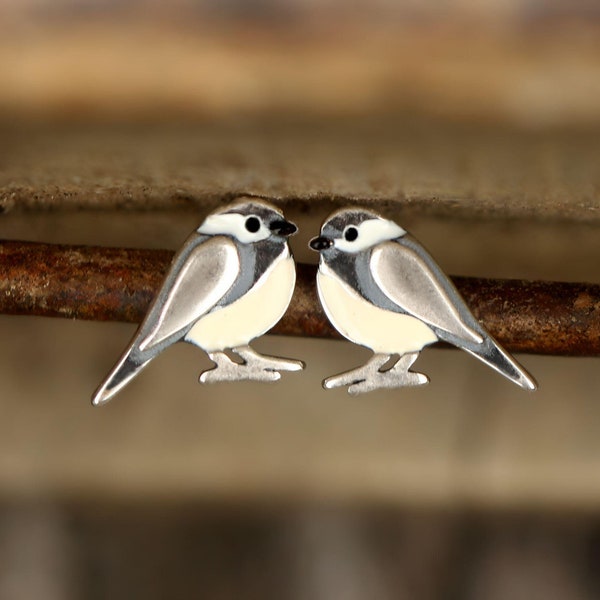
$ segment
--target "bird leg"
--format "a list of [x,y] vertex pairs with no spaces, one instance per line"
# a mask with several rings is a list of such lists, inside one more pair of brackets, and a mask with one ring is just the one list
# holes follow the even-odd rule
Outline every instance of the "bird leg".
[[248,345],[231,349],[243,359],[245,367],[253,371],[263,372],[292,371],[298,371],[303,369],[305,365],[302,361],[298,360],[287,359],[260,354]]
[[282,377],[278,370],[293,371],[301,370],[305,365],[301,361],[289,360],[262,355],[255,351],[249,345],[231,349],[242,359],[241,363],[235,362],[224,353],[220,351],[208,353],[209,358],[215,363],[215,367],[205,371],[200,375],[199,382],[204,383],[210,383],[228,381],[242,381],[247,380],[267,382],[276,381]]
[[200,383],[212,383],[228,381],[238,381],[247,379],[245,372],[243,370],[243,365],[232,360],[224,352],[219,351],[207,353],[209,357],[215,364],[215,366],[201,373],[199,379]]
[[408,386],[422,385],[429,382],[428,377],[424,374],[411,371],[410,368],[418,357],[419,352],[407,354],[401,357],[390,368],[382,369],[392,355],[382,354],[375,354],[362,367],[328,378],[323,382],[323,386],[327,389],[344,386],[348,386],[348,393],[355,395],[379,389],[389,389]]
[[332,389],[337,387],[350,386],[354,386],[363,382],[370,381],[380,372],[380,368],[390,359],[391,355],[375,353],[363,366],[328,378],[323,381],[323,387],[326,389]]
[[396,363],[383,373],[381,374],[394,378],[399,382],[401,386],[410,386],[423,385],[429,383],[429,379],[427,375],[410,369],[419,356],[420,352],[413,352],[401,356]]

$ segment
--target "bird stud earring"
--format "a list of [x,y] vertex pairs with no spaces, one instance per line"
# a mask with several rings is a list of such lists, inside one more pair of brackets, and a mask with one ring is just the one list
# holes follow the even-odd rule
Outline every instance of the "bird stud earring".
[[318,295],[328,318],[341,335],[355,343],[370,348],[375,354],[361,367],[326,379],[322,385],[327,389],[348,386],[348,393],[357,394],[379,389],[421,385],[429,382],[428,376],[410,369],[424,347],[442,340],[465,350],[527,391],[536,389],[536,382],[485,330],[472,314],[450,280],[424,248],[401,227],[373,212],[357,208],[347,208],[331,214],[321,227],[321,235],[311,240],[310,247],[321,254],[317,278]]
[[[298,231],[294,224],[286,220],[278,209],[263,201],[248,199],[225,207],[212,213],[190,236],[175,256],[165,279],[146,316],[125,352],[93,396],[92,401],[95,406],[107,402],[139,373],[155,357],[175,342],[186,341],[206,351],[215,366],[199,375],[201,383],[240,380],[275,381],[281,378],[280,371],[299,371],[305,365],[300,361],[261,355],[248,345],[251,340],[262,335],[278,322],[288,307],[295,284],[295,264],[288,245],[288,237]],[[231,359],[224,351],[229,350],[240,358],[240,363]]]

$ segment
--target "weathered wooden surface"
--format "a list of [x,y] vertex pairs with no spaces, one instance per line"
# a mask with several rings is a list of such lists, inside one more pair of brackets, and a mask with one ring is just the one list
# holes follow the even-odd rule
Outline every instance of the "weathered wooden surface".
[[[401,22],[383,18],[374,27],[358,18],[346,28],[336,7],[308,33],[279,28],[267,19],[258,27],[168,26],[169,14],[124,20],[120,11],[114,20],[72,18],[65,2],[59,18],[45,5],[36,28],[18,21],[17,2],[0,10],[0,235],[42,242],[104,244],[113,230],[119,247],[173,247],[211,208],[242,192],[270,196],[300,222],[307,235],[330,210],[352,201],[372,205],[403,222],[430,228],[424,239],[454,272],[489,277],[598,281],[595,235],[600,219],[599,38],[593,16],[579,1],[567,10],[586,19],[547,19],[549,13],[536,1],[503,8],[498,1],[461,5],[462,22],[430,2],[426,20],[413,2]],[[208,362],[201,352],[184,344],[170,349],[104,410],[91,410],[89,397],[134,333],[131,325],[1,316],[0,321],[0,486],[3,498],[82,498],[95,501],[217,501],[262,503],[316,501],[426,507],[567,509],[596,511],[600,501],[598,415],[599,373],[597,359],[527,356],[521,359],[540,381],[540,391],[527,395],[464,353],[427,350],[418,365],[433,381],[427,388],[388,392],[358,399],[320,389],[321,378],[362,363],[366,352],[345,342],[268,337],[255,343],[268,351],[306,359],[309,369],[272,385],[198,386],[197,375]],[[577,311],[594,311],[587,296],[575,296]],[[370,1],[363,15],[375,16]],[[560,293],[548,301],[564,302]]]
[[90,396],[127,344],[134,331],[134,325],[1,316],[2,418],[0,422],[0,486],[5,497],[40,497],[143,501],[292,502],[330,501],[374,505],[432,507],[515,508],[595,510],[600,502],[598,411],[599,368],[597,359],[527,356],[519,359],[539,380],[539,391],[528,394],[463,352],[427,350],[417,364],[432,380],[424,388],[387,391],[353,399],[343,391],[323,391],[320,382],[324,377],[361,364],[368,354],[346,342],[268,336],[255,344],[261,351],[305,359],[307,371],[290,374],[274,385],[246,383],[204,386],[197,383],[198,374],[210,364],[201,351],[183,343],[170,348],[105,408],[91,408]]
[[[363,363],[369,352],[347,342],[268,336],[254,342],[262,352],[305,359],[307,371],[289,374],[276,384],[198,385],[197,375],[211,364],[202,352],[186,344],[175,345],[157,359],[109,405],[98,411],[90,406],[90,395],[126,346],[135,329],[134,324],[4,316],[0,316],[0,399],[3,417],[0,421],[0,487],[5,498],[78,498],[94,502],[214,501],[221,503],[337,502],[402,507],[476,508],[595,511],[600,501],[600,439],[598,435],[600,374],[598,359],[539,356],[517,357],[541,384],[538,392],[527,394],[462,351],[426,350],[416,365],[432,378],[429,386],[352,398],[342,390],[326,392],[321,387],[321,379]],[[481,276],[600,281],[596,256],[597,228],[574,223],[480,222],[430,218],[425,215],[410,227],[450,272]],[[92,240],[97,244],[119,246],[177,247],[204,214],[130,213],[117,220],[114,213],[86,213],[13,213],[0,220],[7,236],[77,244]],[[298,257],[317,226],[317,219],[297,220],[302,230],[291,242]]]
[[530,513],[503,515],[446,512],[360,510],[336,507],[215,507],[203,503],[125,506],[110,504],[79,506],[45,503],[0,506],[0,593],[11,600],[85,600],[92,598],[163,600],[167,598],[208,598],[218,600],[314,600],[340,598],[345,600],[440,599],[482,600],[507,599],[597,600],[600,593],[598,538],[600,527],[597,517]]
[[[553,18],[551,7],[533,0],[528,7],[519,2],[500,9],[488,1],[468,3],[453,4],[442,10],[432,4],[420,17],[421,2],[386,2],[387,15],[365,0],[339,6],[311,2],[313,24],[293,18],[268,20],[255,3],[233,18],[217,20],[190,15],[190,7],[203,7],[187,2],[181,11],[164,4],[162,19],[155,3],[142,14],[126,20],[110,1],[103,19],[76,18],[60,12],[50,19],[55,3],[41,1],[36,28],[15,19],[20,3],[11,3],[9,13],[0,15],[0,111],[23,118],[113,118],[135,121],[183,117],[199,118],[254,114],[291,114],[354,115],[399,111],[539,126],[600,123],[598,99],[600,83],[599,23],[592,10],[569,6],[575,18]],[[93,5],[101,9],[102,0]]]
[[598,129],[534,131],[498,125],[468,125],[433,119],[415,119],[396,117],[364,117],[343,119],[306,119],[296,122],[285,119],[253,119],[177,125],[131,126],[119,125],[5,126],[0,129],[0,207],[1,211],[27,210],[120,209],[205,211],[241,193],[270,196],[284,206],[321,214],[352,201],[374,206],[396,217],[412,214],[460,217],[555,219],[600,222],[600,134]]

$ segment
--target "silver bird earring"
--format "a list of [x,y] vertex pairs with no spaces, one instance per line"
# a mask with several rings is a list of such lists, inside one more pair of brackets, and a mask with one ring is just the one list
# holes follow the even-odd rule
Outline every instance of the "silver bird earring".
[[329,320],[342,335],[354,343],[370,348],[375,354],[364,366],[326,379],[322,385],[327,389],[348,386],[348,393],[357,394],[379,389],[421,385],[429,382],[427,375],[412,371],[411,367],[424,347],[439,341],[447,342],[465,350],[524,389],[533,390],[537,387],[535,380],[489,335],[472,314],[452,283],[425,249],[401,227],[373,212],[357,208],[348,208],[331,214],[321,227],[321,235],[311,240],[310,247],[321,254],[317,280],[319,298]]
[[[223,208],[211,214],[190,236],[176,255],[162,286],[128,348],[93,396],[92,401],[95,406],[107,402],[138,374],[156,356],[175,342],[186,341],[205,351],[216,366],[200,374],[200,383],[243,380],[275,381],[281,378],[280,371],[298,371],[305,367],[302,361],[260,355],[248,345],[251,340],[262,335],[278,322],[288,307],[294,289],[296,274],[294,261],[288,245],[288,237],[297,231],[296,226],[285,219],[278,209],[262,200],[250,199]],[[229,349],[240,358],[240,363],[231,359],[224,351]]]

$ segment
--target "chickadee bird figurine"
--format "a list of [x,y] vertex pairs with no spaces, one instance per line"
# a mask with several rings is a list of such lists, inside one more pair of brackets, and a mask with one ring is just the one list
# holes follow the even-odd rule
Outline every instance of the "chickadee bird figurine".
[[317,283],[319,297],[327,316],[335,328],[351,342],[373,349],[374,355],[363,367],[326,379],[322,385],[327,389],[349,385],[348,393],[357,394],[383,388],[422,385],[429,381],[428,376],[409,370],[423,348],[440,340],[447,342],[465,350],[523,388],[529,390],[537,389],[536,382],[485,330],[472,314],[452,283],[424,248],[401,227],[373,212],[358,208],[347,208],[331,214],[321,228],[321,235],[311,240],[310,247],[320,253]]
[[[240,380],[275,381],[281,378],[279,371],[297,371],[304,367],[303,362],[260,355],[248,345],[251,340],[263,334],[278,322],[288,307],[295,285],[296,271],[287,238],[298,230],[296,226],[285,219],[278,209],[263,201],[248,199],[215,211],[190,236],[175,256],[162,286],[128,348],[93,396],[92,403],[98,405],[107,402],[138,374],[152,359],[175,342],[186,341],[205,350],[216,366],[202,373],[199,382],[235,381]],[[225,352],[228,348],[241,358],[240,362],[232,361]]]

